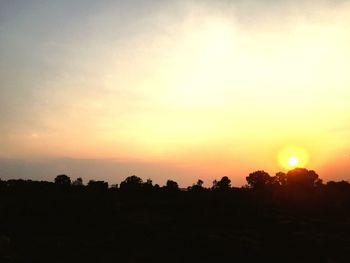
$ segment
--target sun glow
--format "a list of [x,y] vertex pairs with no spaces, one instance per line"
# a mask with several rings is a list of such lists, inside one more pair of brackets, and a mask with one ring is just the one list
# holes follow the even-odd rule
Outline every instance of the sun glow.
[[280,151],[279,156],[278,154],[278,159],[280,166],[286,169],[292,169],[298,167],[305,167],[310,159],[306,150],[302,148],[293,146],[289,146],[291,147],[286,147]]
[[297,157],[293,156],[292,156],[288,158],[288,164],[293,167],[297,167],[297,166],[299,163],[299,159]]

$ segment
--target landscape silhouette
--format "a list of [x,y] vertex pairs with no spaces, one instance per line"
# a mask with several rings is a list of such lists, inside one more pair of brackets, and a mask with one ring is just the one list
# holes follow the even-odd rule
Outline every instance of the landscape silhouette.
[[10,179],[0,181],[0,262],[254,262],[258,261],[281,262],[348,262],[350,249],[350,184],[345,181],[323,183],[316,172],[302,168],[296,168],[285,173],[280,171],[273,176],[262,170],[252,172],[246,177],[247,183],[244,187],[232,187],[230,178],[226,176],[214,181],[211,187],[205,188],[201,179],[185,189],[180,189],[177,182],[169,179],[163,187],[153,183],[151,179],[144,181],[136,175],[129,176],[118,185],[109,186],[107,182],[90,180],[86,185],[81,178],[73,180],[67,175],[63,174],[56,176],[54,182]]
[[350,1],[338,0],[307,1],[299,0],[176,0],[168,1],[146,0],[131,1],[115,0],[0,0],[0,263],[29,262],[61,263],[72,262],[168,263],[285,262],[350,262]]

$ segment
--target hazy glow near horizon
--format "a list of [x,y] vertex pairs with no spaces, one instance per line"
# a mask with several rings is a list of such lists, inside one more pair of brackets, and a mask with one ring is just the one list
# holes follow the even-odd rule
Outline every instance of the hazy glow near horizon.
[[292,146],[289,146],[285,147],[279,152],[278,157],[278,161],[280,165],[283,169],[289,170],[298,167],[303,168],[307,167],[309,160],[309,155],[305,149],[300,147]]
[[0,104],[1,158],[55,158],[64,157],[88,159],[116,159],[125,162],[159,163],[189,171],[186,177],[169,173],[166,177],[174,177],[182,183],[195,182],[198,177],[208,181],[224,175],[230,176],[234,183],[242,184],[246,175],[255,169],[263,169],[272,173],[298,166],[311,168],[319,172],[322,178],[344,177],[350,172],[349,160],[350,140],[350,73],[350,5],[342,1],[283,1],[251,1],[202,1],[177,1],[161,4],[157,1],[133,2],[75,1],[49,2],[34,1],[30,4],[17,2],[0,3],[0,65],[1,93]]

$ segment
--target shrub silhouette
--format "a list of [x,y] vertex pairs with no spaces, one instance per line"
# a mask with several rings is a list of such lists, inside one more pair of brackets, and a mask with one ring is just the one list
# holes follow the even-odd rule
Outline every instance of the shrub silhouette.
[[96,191],[106,191],[108,188],[108,183],[103,181],[98,181],[90,180],[87,186],[88,186],[89,189]]
[[198,182],[189,187],[188,188],[189,191],[193,191],[197,192],[202,191],[204,190],[203,183],[204,183],[203,180],[200,179],[197,181]]
[[343,180],[338,182],[332,181],[327,182],[326,186],[330,189],[340,191],[350,191],[350,183],[346,181]]
[[248,184],[251,188],[260,189],[264,188],[267,186],[271,185],[272,181],[272,179],[270,175],[266,172],[262,170],[259,170],[252,173],[250,173],[248,177],[246,177],[247,182]]
[[70,177],[66,176],[68,175],[63,174],[61,175],[56,176],[55,180],[54,178],[55,184],[63,186],[69,186],[71,184],[71,180]]
[[231,187],[231,181],[227,176],[223,176],[225,177],[222,177],[220,181],[215,180],[213,181],[213,185],[212,189],[214,190],[225,191],[230,189]]

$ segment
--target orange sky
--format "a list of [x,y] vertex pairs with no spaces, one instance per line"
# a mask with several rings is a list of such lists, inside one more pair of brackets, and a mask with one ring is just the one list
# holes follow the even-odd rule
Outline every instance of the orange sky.
[[[188,185],[201,177],[209,186],[213,179],[228,175],[236,185],[243,185],[248,173],[261,168],[273,174],[278,171],[289,169],[288,158],[295,157],[301,166],[316,170],[323,179],[349,179],[350,164],[350,84],[350,5],[345,2],[323,1],[287,1],[280,3],[253,1],[220,1],[216,3],[195,1],[161,4],[155,1],[132,3],[84,2],[84,9],[77,3],[44,4],[34,1],[32,5],[21,3],[0,4],[3,11],[0,31],[4,37],[0,40],[1,118],[0,158],[4,160],[21,160],[17,170],[4,164],[0,171],[3,177],[19,177],[24,170],[23,161],[50,167],[48,160],[56,160],[44,178],[52,179],[56,173],[66,172],[74,177],[82,176],[99,177],[98,168],[93,174],[70,161],[68,165],[58,165],[61,159],[106,161],[116,159],[115,170],[108,168],[103,179],[118,182],[127,175],[136,174],[144,178],[153,177],[161,183],[170,178],[177,179],[181,185]],[[27,175],[34,175],[37,169],[28,168]],[[129,168],[121,170],[120,163]]]

